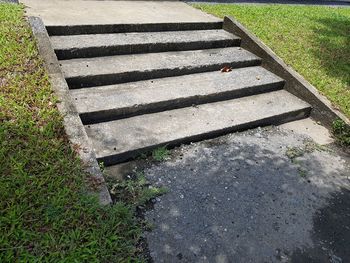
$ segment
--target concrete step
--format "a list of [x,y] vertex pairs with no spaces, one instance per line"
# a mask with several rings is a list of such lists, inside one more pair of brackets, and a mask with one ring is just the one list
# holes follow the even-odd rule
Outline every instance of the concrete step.
[[51,36],[51,42],[59,59],[65,59],[89,57],[107,56],[116,55],[154,52],[175,51],[192,50],[201,49],[220,48],[232,46],[238,46],[241,39],[226,31],[222,30],[198,30],[194,31],[184,31],[128,33],[105,34],[62,36]]
[[213,22],[188,22],[166,23],[146,23],[124,24],[110,24],[70,25],[55,25],[47,26],[46,28],[50,36],[59,35],[69,35],[92,34],[100,34],[117,33],[140,32],[149,32],[172,31],[199,30],[222,29],[223,25],[223,21]]
[[284,81],[272,73],[261,67],[249,67],[234,70],[230,72],[224,73],[219,71],[203,73],[174,77],[126,83],[108,86],[93,87],[85,89],[79,89],[71,90],[71,94],[75,101],[76,107],[84,124],[88,124],[130,117],[136,115],[156,112],[184,107],[188,107],[192,105],[231,99],[266,92],[283,88]]
[[259,126],[277,124],[307,117],[311,109],[309,105],[291,94],[284,90],[281,90],[237,99],[205,104],[194,107],[190,107],[132,117],[130,118],[84,126],[95,150],[98,160],[104,162],[105,165],[110,165],[128,160],[137,156],[142,153],[163,145],[173,146],[181,144],[219,136],[227,133]]
[[129,55],[124,55],[104,57],[64,60],[60,61],[61,66],[68,84],[72,88],[77,88],[106,85],[157,78],[174,76],[219,70],[226,65],[235,68],[258,65],[261,63],[261,59],[249,52],[239,47],[231,47],[227,48],[199,50],[193,51],[166,52]]

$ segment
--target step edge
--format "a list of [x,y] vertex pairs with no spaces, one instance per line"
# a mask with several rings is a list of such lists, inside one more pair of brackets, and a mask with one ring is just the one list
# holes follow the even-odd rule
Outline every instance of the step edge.
[[[123,55],[154,53],[172,52],[181,51],[190,51],[206,49],[210,49],[232,47],[239,47],[241,42],[239,38],[230,39],[228,38],[226,39],[204,41],[174,42],[161,42],[153,44],[146,43],[144,44],[115,45],[105,46],[94,46],[79,48],[69,48],[65,49],[55,48],[56,57],[60,60],[65,60],[85,58],[92,58],[108,56]],[[91,54],[85,54],[87,53],[93,53]]]
[[206,140],[222,136],[227,134],[260,127],[274,125],[279,125],[288,122],[301,119],[307,118],[310,114],[311,110],[311,106],[306,105],[298,109],[271,116],[257,120],[214,131],[194,135],[183,138],[178,138],[178,139],[149,146],[137,149],[130,150],[126,152],[115,154],[116,155],[101,156],[96,152],[97,157],[98,161],[103,162],[107,166],[125,162],[135,159],[143,153],[146,153],[158,147],[165,146],[172,148],[184,144]]
[[[193,32],[194,33],[198,32],[201,33],[205,33],[217,35],[221,38],[232,38],[230,37],[241,39],[238,36],[221,28],[220,29],[196,30],[183,30],[173,31],[145,32],[136,32],[120,33],[116,33],[94,34],[89,34],[83,35],[85,34],[77,35],[60,35],[58,36],[54,35],[50,37],[51,42],[56,42],[56,44],[67,39],[83,37],[87,37],[91,38],[95,35],[98,39],[100,36],[111,35],[121,35],[120,37],[122,38],[129,34],[137,35],[144,34],[160,33],[165,34],[167,33],[172,34],[185,33],[189,33]],[[55,43],[53,43],[52,46],[55,47]]]
[[93,34],[115,33],[142,32],[151,32],[174,31],[183,31],[196,30],[202,27],[207,30],[214,29],[222,29],[223,25],[223,21],[211,22],[191,22],[169,23],[152,23],[124,24],[103,24],[71,25],[50,25],[46,26],[49,36],[70,35]]
[[108,85],[125,83],[144,80],[176,76],[189,75],[189,74],[200,73],[215,71],[219,70],[225,66],[230,66],[236,69],[241,68],[261,65],[262,61],[259,57],[253,57],[249,60],[243,61],[236,61],[225,63],[218,63],[207,65],[199,65],[195,67],[189,68],[169,68],[159,69],[148,71],[133,71],[118,73],[113,73],[94,75],[86,75],[71,77],[66,77],[66,80],[71,90],[72,89],[87,88],[91,87]]
[[285,83],[282,79],[278,80],[277,77],[274,82],[266,83],[265,84],[249,85],[236,89],[227,90],[217,93],[213,93],[202,95],[196,95],[185,97],[179,97],[172,99],[154,102],[135,105],[119,108],[110,108],[97,111],[83,112],[79,112],[79,115],[84,125],[94,124],[104,122],[124,119],[141,115],[156,113],[164,111],[189,107],[193,105],[200,105],[210,103],[236,99],[269,92],[273,91],[282,90]]

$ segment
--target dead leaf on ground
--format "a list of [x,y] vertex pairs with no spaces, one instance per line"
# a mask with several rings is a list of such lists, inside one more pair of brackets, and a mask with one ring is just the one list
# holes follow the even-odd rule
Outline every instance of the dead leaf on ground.
[[222,71],[223,73],[232,71],[232,67],[226,66],[225,66],[221,69],[221,73]]

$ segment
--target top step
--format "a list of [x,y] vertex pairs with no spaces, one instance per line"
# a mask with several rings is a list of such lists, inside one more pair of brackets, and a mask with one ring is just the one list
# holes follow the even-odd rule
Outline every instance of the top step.
[[121,33],[138,32],[150,32],[173,31],[200,30],[205,30],[222,29],[223,25],[222,21],[218,22],[190,22],[168,23],[151,23],[129,24],[102,24],[80,25],[66,25],[46,26],[49,36],[70,35],[93,34]]
[[58,59],[66,59],[104,56],[143,53],[173,51],[220,48],[240,45],[240,38],[224,30],[195,30],[193,31],[174,31],[152,32],[126,33],[83,35],[57,36],[52,36],[50,40],[54,49]]

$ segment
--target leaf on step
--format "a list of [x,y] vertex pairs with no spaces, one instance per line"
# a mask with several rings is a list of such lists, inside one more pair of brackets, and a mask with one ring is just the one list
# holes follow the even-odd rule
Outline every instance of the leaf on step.
[[232,71],[232,67],[226,66],[225,66],[221,69],[221,73],[222,71],[223,73]]

